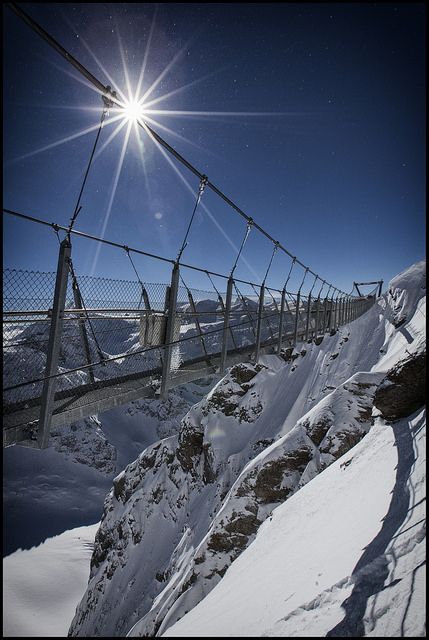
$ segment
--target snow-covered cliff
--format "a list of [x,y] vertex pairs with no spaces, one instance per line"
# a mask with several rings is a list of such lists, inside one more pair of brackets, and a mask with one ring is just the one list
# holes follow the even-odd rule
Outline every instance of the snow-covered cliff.
[[291,496],[298,496],[301,489],[361,440],[379,414],[390,419],[399,417],[398,408],[393,408],[389,390],[394,386],[401,389],[402,416],[409,415],[425,402],[421,395],[421,377],[425,338],[424,321],[425,263],[418,263],[390,282],[388,291],[366,314],[332,336],[326,336],[321,344],[304,344],[292,355],[263,357],[258,365],[237,365],[183,418],[179,434],[168,437],[148,448],[115,479],[113,488],[106,498],[102,522],[96,536],[89,583],[70,628],[70,636],[159,636],[197,605],[222,579],[230,566],[251,544],[261,524]]

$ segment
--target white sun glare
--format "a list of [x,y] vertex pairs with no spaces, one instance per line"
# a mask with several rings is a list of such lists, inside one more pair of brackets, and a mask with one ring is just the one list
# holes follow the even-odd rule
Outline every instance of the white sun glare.
[[126,102],[124,109],[124,114],[126,118],[129,122],[136,122],[144,116],[144,110],[142,104],[137,100],[132,100]]

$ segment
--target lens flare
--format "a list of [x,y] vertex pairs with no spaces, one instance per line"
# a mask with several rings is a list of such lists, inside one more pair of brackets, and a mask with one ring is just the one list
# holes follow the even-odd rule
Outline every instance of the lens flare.
[[144,114],[144,110],[142,105],[136,100],[127,101],[124,108],[124,115],[126,119],[130,122],[137,122],[142,118]]

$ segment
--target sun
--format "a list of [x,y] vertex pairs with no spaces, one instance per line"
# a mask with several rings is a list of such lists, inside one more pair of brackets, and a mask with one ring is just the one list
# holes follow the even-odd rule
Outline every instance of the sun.
[[144,113],[144,109],[140,101],[134,99],[126,102],[123,111],[125,117],[128,121],[133,123],[137,122],[143,118]]

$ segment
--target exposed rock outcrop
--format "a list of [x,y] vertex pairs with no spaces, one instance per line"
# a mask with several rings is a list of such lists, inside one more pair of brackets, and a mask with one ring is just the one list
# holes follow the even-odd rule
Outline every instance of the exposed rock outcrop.
[[374,401],[375,406],[379,409],[384,417],[388,420],[397,420],[403,417],[407,417],[426,403],[426,352],[411,355],[408,359],[401,361],[389,371],[377,390]]
[[63,426],[52,429],[50,434],[49,445],[64,456],[65,459],[70,459],[77,463],[84,464],[97,470],[106,475],[112,475],[116,470],[116,463],[117,453],[115,447],[108,441],[103,432],[101,423],[97,416],[92,416],[81,421],[75,423],[69,426]]

